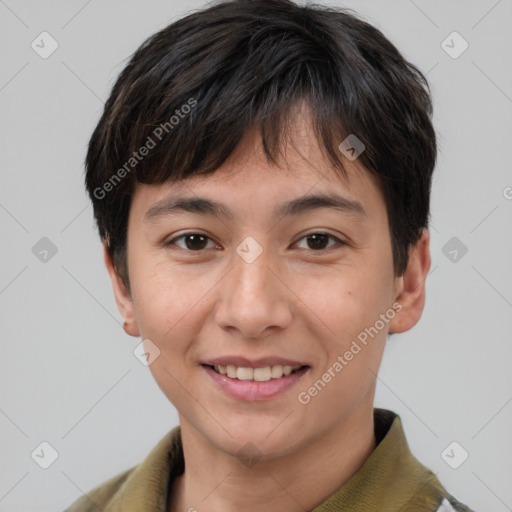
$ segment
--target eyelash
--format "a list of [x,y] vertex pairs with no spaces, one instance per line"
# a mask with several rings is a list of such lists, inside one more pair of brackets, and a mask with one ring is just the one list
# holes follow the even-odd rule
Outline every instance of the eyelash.
[[[333,235],[329,233],[323,232],[313,232],[305,235],[299,239],[296,243],[302,240],[315,235],[324,235],[336,241],[339,246],[348,246],[349,244],[341,240]],[[209,240],[213,241],[210,237],[198,232],[189,232],[181,234],[181,235],[170,240],[164,244],[167,247],[174,245],[176,241],[191,235],[198,235],[203,237]],[[312,249],[308,250],[308,252],[317,253],[325,253],[334,246],[316,250]],[[177,246],[181,249],[188,252],[193,252],[200,253],[205,251],[207,249],[193,250]]]

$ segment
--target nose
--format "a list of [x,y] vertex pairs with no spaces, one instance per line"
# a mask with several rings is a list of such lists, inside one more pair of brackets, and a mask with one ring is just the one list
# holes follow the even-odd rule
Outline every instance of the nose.
[[224,330],[235,332],[241,337],[255,339],[263,339],[274,332],[287,327],[291,323],[293,311],[292,304],[293,294],[282,275],[280,275],[276,265],[272,265],[271,258],[267,257],[267,253],[263,252],[256,260],[249,263],[237,255],[234,259],[233,268],[223,279],[222,290],[215,316],[217,324]]

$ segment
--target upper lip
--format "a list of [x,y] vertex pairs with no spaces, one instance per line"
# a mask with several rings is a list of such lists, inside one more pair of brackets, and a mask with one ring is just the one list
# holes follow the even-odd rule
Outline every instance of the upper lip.
[[250,360],[244,357],[238,356],[225,356],[212,359],[211,358],[201,363],[205,365],[216,366],[223,365],[221,366],[233,365],[237,367],[257,368],[270,366],[270,367],[278,365],[295,367],[298,366],[310,366],[305,363],[300,361],[292,360],[271,356]]

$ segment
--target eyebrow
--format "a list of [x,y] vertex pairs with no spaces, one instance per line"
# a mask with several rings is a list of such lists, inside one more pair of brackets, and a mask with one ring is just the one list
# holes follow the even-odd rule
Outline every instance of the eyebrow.
[[[334,209],[346,214],[358,217],[367,217],[366,212],[361,203],[334,193],[322,193],[324,194],[308,195],[279,204],[273,210],[273,217],[287,217],[325,208]],[[147,211],[144,217],[144,221],[150,222],[175,213],[184,212],[233,219],[235,215],[225,204],[216,201],[199,197],[169,197],[157,203]]]

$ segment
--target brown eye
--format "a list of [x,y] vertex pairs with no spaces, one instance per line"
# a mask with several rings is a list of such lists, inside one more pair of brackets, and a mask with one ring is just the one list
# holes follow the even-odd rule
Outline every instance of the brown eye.
[[323,251],[328,248],[333,246],[327,246],[329,239],[335,240],[338,244],[342,245],[346,245],[346,244],[334,236],[327,233],[313,233],[305,236],[300,240],[306,240],[307,249],[310,249],[314,251]]
[[[206,248],[208,240],[212,242],[208,237],[202,234],[198,233],[187,233],[175,238],[167,243],[166,242],[166,246],[170,246],[175,244],[182,248],[186,250],[195,252],[200,251]],[[175,243],[179,240],[184,240],[184,246],[177,243]]]

